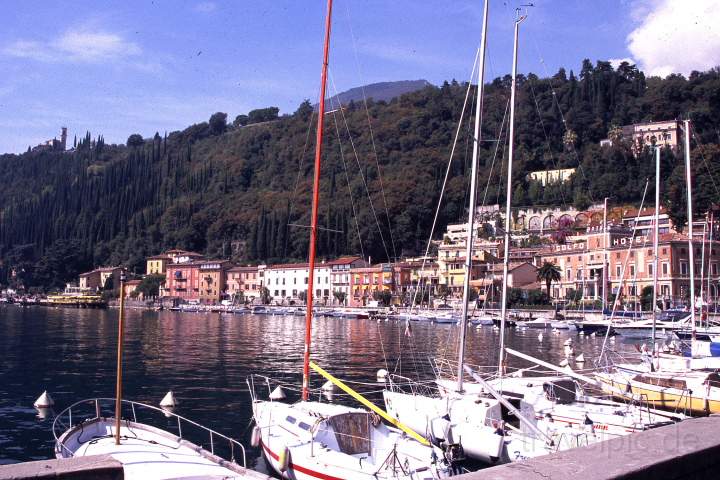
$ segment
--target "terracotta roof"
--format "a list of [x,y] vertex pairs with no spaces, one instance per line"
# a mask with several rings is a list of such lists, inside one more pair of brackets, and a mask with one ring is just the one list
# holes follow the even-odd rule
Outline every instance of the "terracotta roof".
[[241,272],[239,271],[248,272],[252,272],[257,271],[259,267],[257,266],[233,266],[227,271],[236,272]]
[[197,267],[207,264],[212,263],[218,263],[222,266],[229,263],[229,260],[195,260],[197,261],[192,261],[180,263],[173,263],[168,265],[168,268],[176,268]]
[[[284,264],[277,264],[268,266],[266,270],[289,269],[296,269],[309,268],[309,263],[288,263]],[[317,266],[321,264],[316,264]]]
[[344,257],[341,257],[334,260],[328,261],[327,264],[332,265],[337,265],[350,264],[357,261],[362,260],[362,258],[358,256],[348,256]]
[[164,259],[169,260],[171,257],[165,254],[158,254],[160,255],[156,255],[147,257],[147,260]]

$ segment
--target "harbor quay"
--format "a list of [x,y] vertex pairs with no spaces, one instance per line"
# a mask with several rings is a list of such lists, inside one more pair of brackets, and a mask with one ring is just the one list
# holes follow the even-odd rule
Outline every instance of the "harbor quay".
[[590,480],[626,479],[630,480],[651,479],[674,479],[689,478],[701,480],[718,478],[717,472],[720,467],[720,416],[712,415],[705,418],[692,419],[676,424],[655,429],[537,458],[490,468],[458,476],[460,480],[522,480],[579,478]]

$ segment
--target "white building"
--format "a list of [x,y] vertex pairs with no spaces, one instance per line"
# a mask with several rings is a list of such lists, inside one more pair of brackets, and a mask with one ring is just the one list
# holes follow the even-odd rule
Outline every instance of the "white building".
[[[309,263],[293,263],[267,266],[264,272],[265,285],[269,290],[273,303],[285,304],[296,303],[303,303],[301,296],[307,294],[309,275]],[[324,263],[316,264],[314,278],[315,302],[320,305],[330,303],[332,299],[331,288],[331,264]]]

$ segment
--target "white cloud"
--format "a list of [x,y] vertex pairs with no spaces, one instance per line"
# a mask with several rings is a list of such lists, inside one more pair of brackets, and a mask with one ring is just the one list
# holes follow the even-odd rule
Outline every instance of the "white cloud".
[[636,61],[631,58],[627,57],[623,58],[614,58],[608,59],[608,61],[614,69],[617,69],[620,65],[621,63],[626,62],[631,65],[635,65]]
[[54,47],[62,53],[66,54],[79,61],[95,62],[141,54],[141,49],[137,44],[125,40],[118,34],[100,31],[74,31],[70,30],[66,32],[54,42]]
[[641,69],[650,75],[664,76],[674,73],[688,74],[694,70],[703,71],[720,65],[720,30],[717,25],[720,21],[720,0],[658,0],[654,2],[639,1],[631,17],[640,23],[627,37],[627,45],[630,52],[638,62]]
[[128,41],[119,34],[100,30],[69,29],[58,37],[48,41],[24,40],[17,40],[1,50],[5,55],[45,62],[62,63],[66,62],[83,63],[102,63],[138,55],[143,51],[136,43]]
[[209,1],[205,1],[199,3],[195,5],[194,10],[198,12],[205,13],[210,13],[215,11],[217,7],[217,5],[213,2]]

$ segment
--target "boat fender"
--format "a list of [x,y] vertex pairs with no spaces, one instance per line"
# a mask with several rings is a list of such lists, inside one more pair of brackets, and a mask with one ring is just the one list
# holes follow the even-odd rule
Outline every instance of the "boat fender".
[[251,446],[255,448],[256,448],[260,446],[261,436],[261,431],[259,427],[255,426],[252,431],[251,436]]
[[290,463],[290,451],[288,447],[284,446],[280,451],[278,455],[278,469],[283,473],[288,470]]

